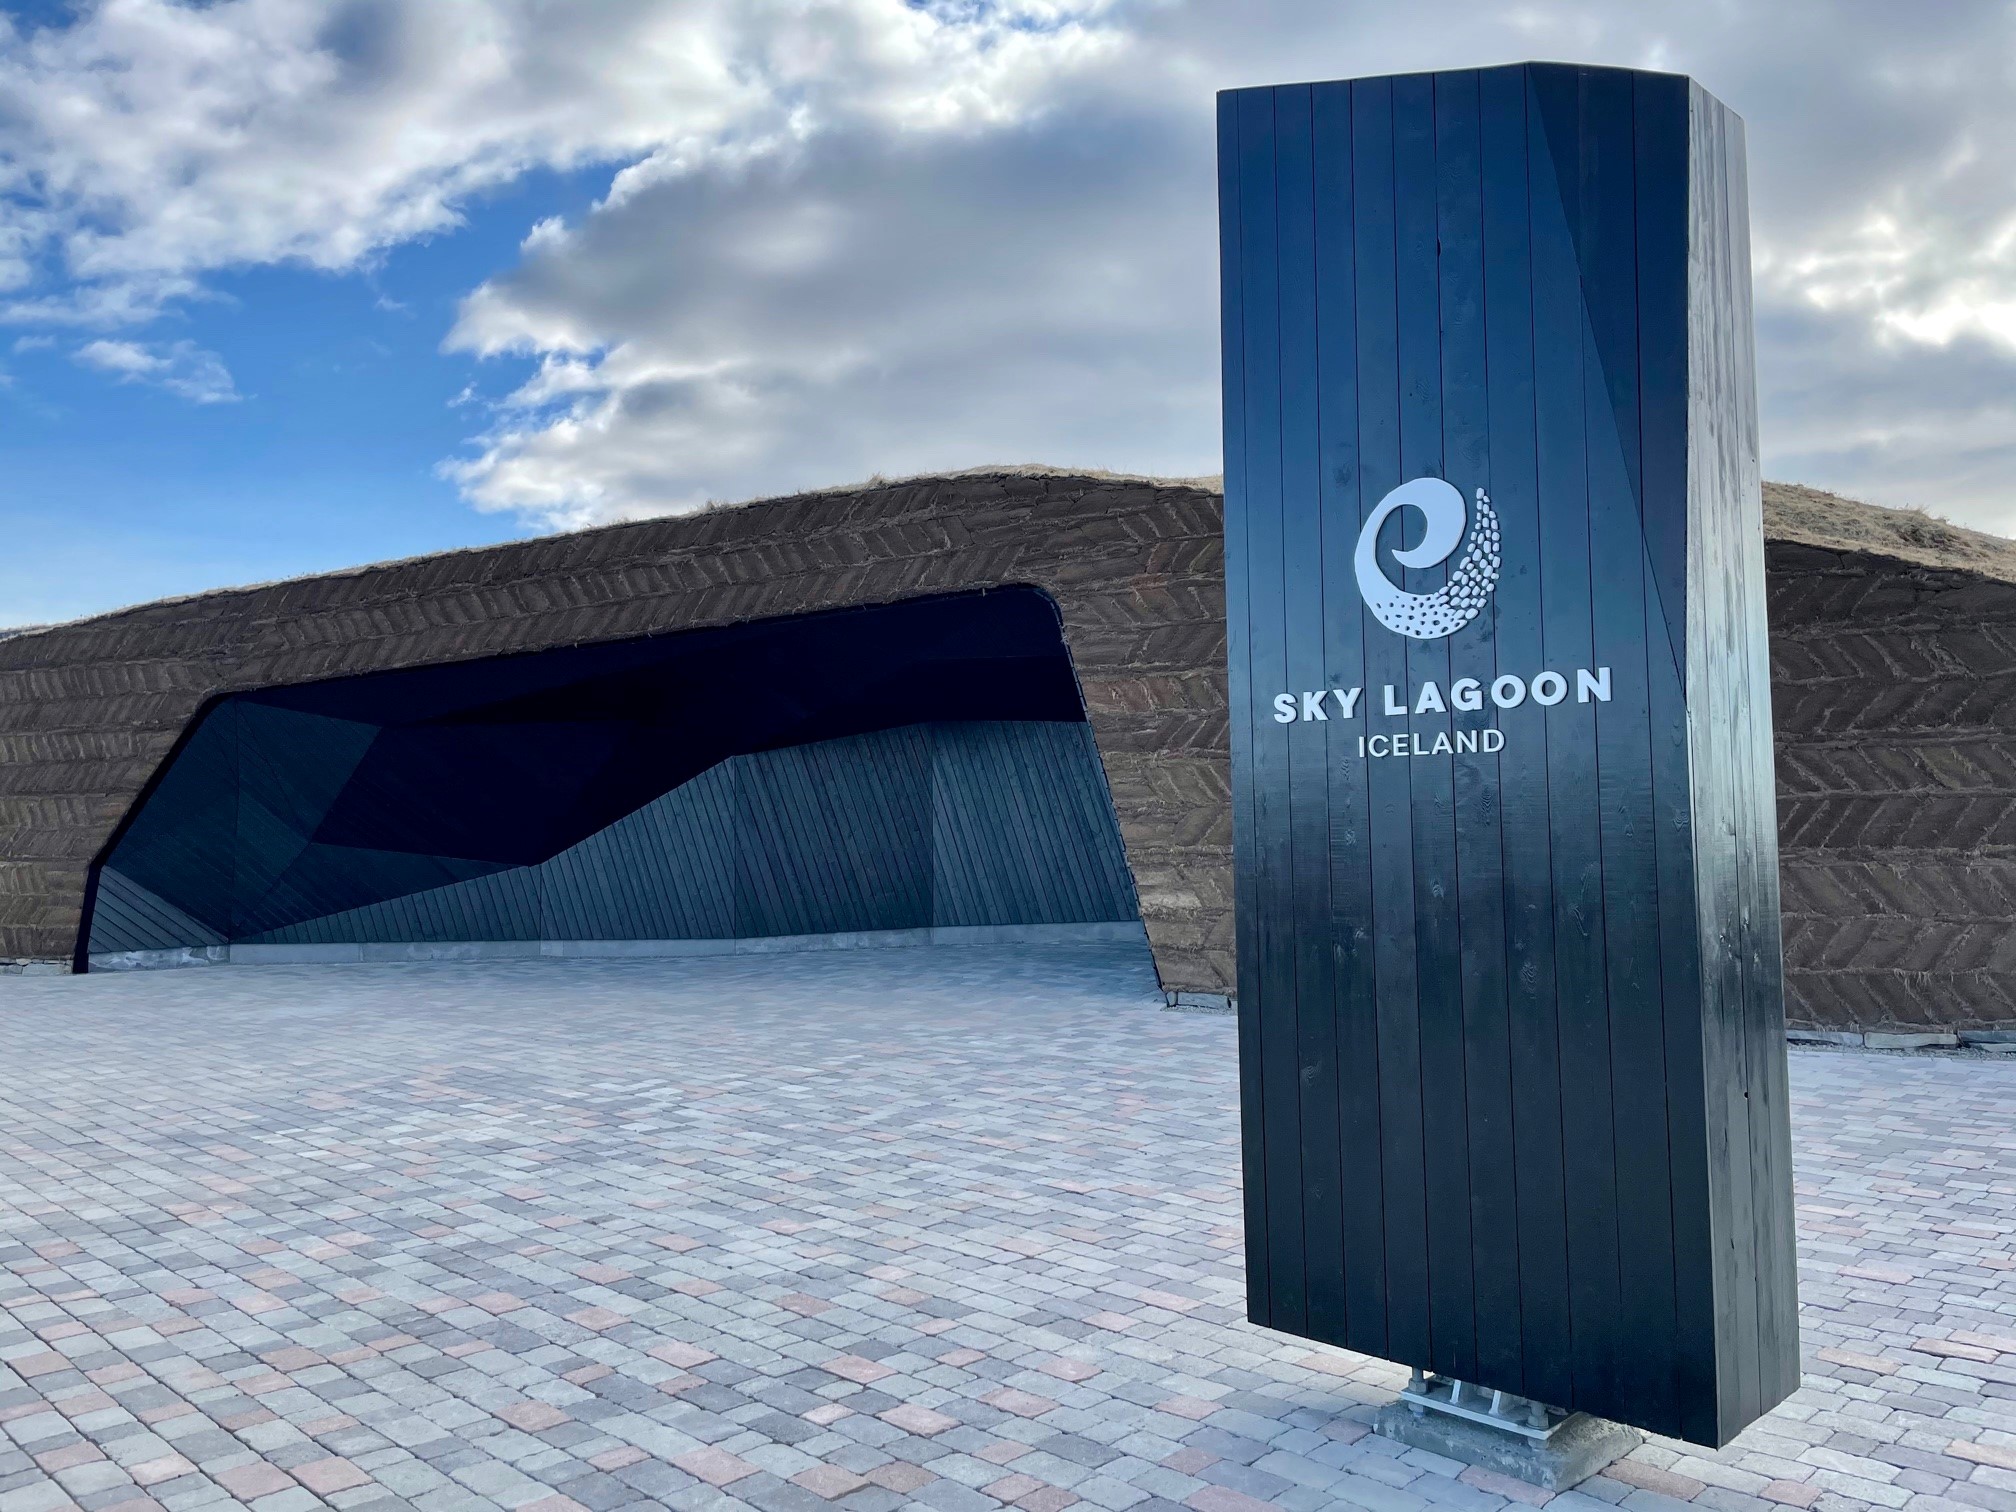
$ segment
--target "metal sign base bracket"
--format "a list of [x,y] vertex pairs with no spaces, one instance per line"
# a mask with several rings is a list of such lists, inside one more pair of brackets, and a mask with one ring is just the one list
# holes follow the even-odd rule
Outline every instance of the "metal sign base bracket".
[[1643,1436],[1624,1425],[1446,1377],[1427,1375],[1417,1370],[1398,1400],[1380,1412],[1374,1430],[1388,1439],[1501,1473],[1552,1491],[1567,1490],[1637,1447]]

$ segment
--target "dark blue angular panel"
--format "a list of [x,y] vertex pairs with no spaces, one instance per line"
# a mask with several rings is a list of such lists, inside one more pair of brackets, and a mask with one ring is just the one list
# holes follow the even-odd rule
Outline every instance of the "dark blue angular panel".
[[[239,937],[246,944],[318,944],[537,940],[542,938],[537,868],[511,868],[300,921],[272,930]],[[356,856],[356,852],[339,852],[337,856]]]
[[237,911],[234,938],[262,938],[297,923],[372,905],[358,899],[385,901],[510,870],[495,863],[398,851],[311,843],[303,847],[265,895],[247,900]]
[[[925,725],[727,760],[536,867],[513,868],[244,936],[248,943],[717,939],[918,927],[1118,921],[1136,918],[1132,885],[1089,727],[1083,723],[976,721]],[[142,925],[135,885],[110,871],[94,950],[157,949],[200,941],[154,898]],[[332,866],[366,853],[320,846]]]
[[539,864],[729,757],[936,719],[1081,720],[1082,708],[1053,605],[1035,589],[1001,590],[402,671],[229,696],[207,710],[122,827],[104,861],[217,932],[243,938],[513,867]]
[[[266,918],[284,915],[290,887],[282,880],[311,844],[329,808],[341,798],[382,733],[377,725],[245,701],[236,703],[237,759],[237,863],[233,923],[236,934],[256,930]],[[308,906],[325,911],[333,900],[318,896]]]
[[[213,708],[182,743],[125,828],[116,848],[113,865],[126,877],[227,939],[233,927],[236,908],[238,813],[238,705],[228,702]],[[152,948],[134,945],[111,945],[112,949]]]
[[102,874],[90,945],[98,953],[234,940],[263,944],[581,939],[690,939],[916,928],[936,922],[1023,923],[1134,918],[1121,846],[1052,605],[1033,589],[1003,591],[238,695],[216,704],[178,750],[117,840]]

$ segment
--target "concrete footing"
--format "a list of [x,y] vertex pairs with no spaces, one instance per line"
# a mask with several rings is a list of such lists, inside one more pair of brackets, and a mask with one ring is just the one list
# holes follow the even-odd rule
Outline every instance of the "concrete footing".
[[[1582,1413],[1570,1413],[1521,1400],[1509,1407],[1500,1395],[1497,1409],[1484,1406],[1495,1394],[1436,1378],[1422,1384],[1418,1378],[1401,1399],[1380,1411],[1374,1430],[1388,1439],[1512,1477],[1551,1492],[1569,1489],[1630,1452],[1642,1442],[1642,1435],[1628,1426]],[[1462,1405],[1463,1393],[1474,1396],[1475,1405]]]
[[361,962],[510,960],[548,958],[643,958],[734,955],[908,947],[1145,942],[1144,926],[1138,921],[936,927],[813,935],[677,940],[552,940],[297,944],[239,944],[91,955],[92,971],[139,970],[218,965],[328,964]]
[[1185,990],[1165,990],[1164,994],[1166,1006],[1173,1011],[1208,1013],[1232,1013],[1236,1011],[1236,999],[1229,995],[1201,993]]
[[1791,1044],[1901,1051],[1968,1049],[1993,1054],[2016,1054],[2016,1028],[1965,1028],[1954,1030],[1827,1030],[1795,1027],[1787,1030],[1786,1037]]

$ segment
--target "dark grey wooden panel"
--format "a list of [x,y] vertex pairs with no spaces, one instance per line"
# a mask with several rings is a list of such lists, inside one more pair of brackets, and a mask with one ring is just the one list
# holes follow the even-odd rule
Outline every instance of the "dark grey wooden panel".
[[930,925],[930,743],[924,727],[910,727],[738,757],[736,817],[737,851],[736,918],[740,936],[769,936],[918,928]]
[[538,867],[544,939],[703,939],[735,936],[736,783],[741,760],[720,763]]
[[306,920],[241,938],[251,944],[320,944],[537,940],[541,939],[538,878],[535,868],[513,868]]
[[[1279,542],[1284,561],[1323,552],[1320,486],[1322,415],[1317,375],[1321,275],[1316,254],[1313,90],[1288,88],[1275,94],[1275,187],[1279,302],[1281,468],[1285,499]],[[1302,1188],[1304,1241],[1313,1251],[1308,1274],[1332,1271],[1341,1263],[1343,1169],[1334,1092],[1337,1038],[1335,951],[1321,934],[1296,932],[1289,938],[1297,1007],[1290,1049],[1297,1064],[1321,1068],[1299,1110],[1296,1157]],[[1318,577],[1291,580],[1281,607],[1284,655],[1293,677],[1321,673],[1326,627]],[[1290,835],[1289,884],[1296,914],[1330,912],[1331,866],[1328,832],[1313,828]],[[1297,806],[1321,810],[1327,794],[1329,763],[1321,742],[1288,746],[1288,785]],[[1343,1289],[1304,1287],[1302,1300],[1308,1327],[1333,1333],[1348,1326]]]
[[1748,199],[1741,120],[1695,85],[1691,91],[1687,452],[1686,677],[1704,1027],[1702,1052],[1710,1149],[1707,1174],[1716,1240],[1717,1408],[1722,1424],[1748,1422],[1798,1387],[1797,1310],[1787,1079],[1783,1034],[1776,814],[1773,789],[1751,779],[1772,762],[1768,655],[1749,267]]
[[211,946],[225,943],[226,936],[110,867],[102,869],[93,916],[91,948],[95,953],[175,949],[190,946]]
[[[1516,1210],[1506,1247],[1517,1280],[1520,1378],[1544,1401],[1565,1401],[1573,1390],[1557,977],[1553,907],[1547,710],[1528,701],[1495,716],[1509,746],[1541,758],[1498,762],[1494,776],[1502,855],[1527,858],[1520,867],[1501,864]],[[1531,142],[1527,80],[1520,70],[1487,70],[1479,76],[1481,124],[1481,217],[1485,253],[1487,460],[1490,491],[1503,531],[1500,584],[1490,625],[1492,674],[1543,665],[1543,619],[1540,595],[1539,453],[1529,158]]]
[[[980,721],[919,725],[728,759],[539,865],[500,869],[466,861],[325,844],[312,838],[317,786],[340,780],[323,729],[305,729],[307,739],[248,741],[236,712],[224,714],[169,793],[184,812],[206,803],[231,809],[212,867],[221,909],[245,875],[287,896],[274,910],[313,916],[231,935],[168,905],[113,867],[94,924],[93,951],[159,949],[240,939],[254,944],[557,939],[701,939],[915,927],[1129,920],[1139,916],[1098,754],[1084,722]],[[379,887],[397,895],[368,905],[315,909],[315,904]],[[141,830],[145,854],[172,868],[189,847],[156,845]],[[296,723],[314,716],[258,709]],[[286,798],[310,785],[297,806]]]
[[[1371,813],[1361,844],[1372,862],[1373,991],[1368,1007],[1375,1024],[1378,1059],[1377,1145],[1345,1154],[1352,1166],[1379,1164],[1383,1209],[1384,1328],[1391,1357],[1428,1360],[1432,1352],[1428,1288],[1394,1282],[1428,1275],[1424,1092],[1420,1060],[1419,959],[1416,950],[1411,768],[1404,762],[1386,762],[1362,767]],[[1399,323],[1396,101],[1392,80],[1351,85],[1350,152],[1353,168],[1357,398],[1355,459],[1338,459],[1341,473],[1357,482],[1356,508],[1337,523],[1351,550],[1386,492],[1403,481]],[[1363,674],[1345,683],[1374,690],[1407,683],[1407,645],[1367,614],[1361,649]],[[1358,719],[1368,718],[1361,692]]]
[[951,926],[1129,920],[1138,916],[1120,839],[1089,724],[1036,721],[948,723],[931,726],[933,924]]
[[[1249,449],[1245,378],[1250,364],[1244,337],[1249,322],[1264,329],[1266,299],[1255,302],[1253,322],[1246,319],[1248,296],[1245,199],[1248,176],[1239,101],[1221,93],[1217,109],[1222,341],[1221,360],[1225,482],[1223,522],[1228,660],[1234,669],[1251,666],[1257,644],[1251,586],[1257,576],[1263,586],[1279,563],[1264,563],[1256,575],[1248,540],[1249,467],[1265,427],[1254,428],[1256,447]],[[1233,783],[1235,964],[1240,963],[1238,1052],[1242,1087],[1261,1085],[1261,1023],[1256,983],[1262,919],[1277,919],[1278,911],[1257,906],[1263,872],[1256,804],[1272,784],[1250,780]],[[1267,1227],[1268,1199],[1267,1133],[1259,1097],[1241,1098],[1242,1180],[1249,1306],[1254,1321],[1271,1324],[1273,1262]],[[1227,710],[1232,744],[1251,765],[1264,759],[1253,700],[1233,697]],[[1262,593],[1261,613],[1270,600]]]
[[1722,1442],[1791,1390],[1796,1371],[1759,521],[1739,127],[1719,104],[1676,76],[1534,66],[1227,93],[1220,111],[1228,564],[1251,1316],[1263,1323],[1710,1444]]
[[[461,883],[520,870],[467,859],[313,843],[301,847],[269,890],[273,901],[267,906],[248,905],[240,909],[233,938],[259,942],[333,939],[318,927],[317,920],[353,913],[382,921],[376,927],[394,931],[407,926],[388,922],[395,919],[412,919],[411,928],[427,927],[429,939],[472,938],[447,932],[458,927],[458,919],[473,928],[489,919],[483,893],[468,895],[450,891]],[[374,907],[439,890],[446,899],[438,916],[371,913]],[[287,921],[267,929],[259,926],[276,915]],[[352,902],[360,894],[377,900],[369,905]],[[269,842],[277,848],[282,839],[275,835]],[[382,936],[390,940],[403,937],[395,932]]]
[[[1462,1012],[1464,967],[1454,813],[1455,763],[1450,759],[1406,762],[1410,788],[1408,815],[1413,860],[1415,961],[1426,1223],[1430,1361],[1465,1380],[1475,1376],[1473,1262]],[[1445,272],[1460,287],[1462,262],[1437,255],[1446,227],[1438,223],[1436,102],[1443,80],[1415,74],[1393,80],[1394,184],[1401,478],[1444,475],[1450,471],[1449,432],[1463,417],[1446,413],[1441,295]],[[1386,636],[1404,647],[1405,686],[1449,685],[1451,652],[1448,639],[1417,640]],[[1412,592],[1434,591],[1449,580],[1446,564],[1408,570],[1402,579]],[[1456,728],[1450,714],[1430,711],[1411,722],[1426,737]],[[1403,519],[1394,533],[1412,545],[1415,528]]]
[[[1332,1026],[1338,1081],[1335,1109],[1319,1104],[1311,1121],[1335,1142],[1338,1183],[1336,1228],[1325,1221],[1310,1227],[1311,1243],[1326,1250],[1313,1263],[1339,1267],[1344,1281],[1336,1297],[1321,1293],[1313,1300],[1316,1320],[1341,1314],[1351,1347],[1382,1355],[1386,1350],[1384,1204],[1381,1166],[1368,1158],[1345,1165],[1345,1152],[1378,1148],[1381,1064],[1377,1017],[1376,944],[1370,925],[1374,879],[1364,838],[1371,818],[1365,766],[1350,760],[1351,727],[1342,720],[1326,725],[1323,753],[1329,811],[1327,855],[1332,976],[1327,1014]],[[1357,190],[1351,124],[1354,94],[1347,84],[1322,84],[1311,89],[1311,149],[1320,443],[1318,529],[1325,582],[1348,579],[1359,521],[1377,502],[1365,496],[1357,460],[1360,428],[1358,381],[1358,272],[1354,220]],[[1322,602],[1324,666],[1362,663],[1368,614],[1353,598],[1326,593]],[[1374,288],[1386,268],[1374,258],[1365,277]]]
[[[1524,1370],[1520,1299],[1516,1155],[1507,977],[1506,904],[1499,805],[1502,774],[1495,754],[1452,763],[1452,819],[1459,958],[1453,963],[1460,1000],[1460,1024],[1449,1074],[1463,1083],[1463,1137],[1455,1154],[1468,1165],[1468,1252],[1457,1263],[1469,1273],[1473,1360],[1451,1369],[1519,1376]],[[1484,184],[1485,97],[1478,74],[1454,74],[1437,80],[1433,93],[1440,316],[1444,472],[1457,476],[1490,476],[1492,439]],[[1489,618],[1479,618],[1446,640],[1450,666],[1501,671]]]

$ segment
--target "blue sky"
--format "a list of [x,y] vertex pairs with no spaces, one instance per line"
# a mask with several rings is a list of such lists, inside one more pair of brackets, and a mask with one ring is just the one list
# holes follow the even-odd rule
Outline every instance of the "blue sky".
[[511,538],[542,528],[535,520],[474,510],[437,470],[481,423],[474,401],[509,390],[528,362],[484,363],[440,348],[461,296],[509,262],[526,227],[549,215],[580,212],[607,183],[607,171],[537,175],[471,202],[461,228],[389,251],[372,269],[332,274],[279,265],[230,271],[210,278],[204,295],[138,330],[152,344],[189,341],[221,358],[238,398],[202,403],[148,382],[121,382],[75,360],[77,347],[100,332],[18,332],[0,341],[0,529],[10,546],[0,557],[0,620],[34,624],[148,599]]
[[533,0],[0,0],[0,625],[49,621],[156,597],[882,475],[1022,460],[1188,475],[1218,469],[1211,99],[1218,87],[1551,57],[1690,71],[1749,120],[1766,473],[2007,532],[2016,525],[2016,117],[2016,19],[2002,0],[1913,8],[1882,0],[1789,0],[1770,6],[1678,0],[1437,0],[1379,8],[1311,0],[624,0],[556,6]]

